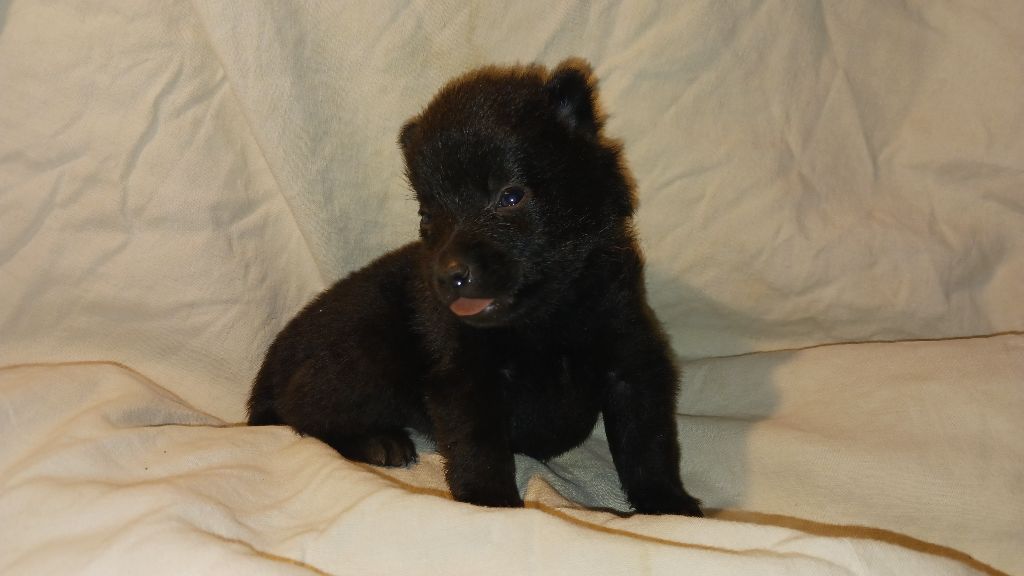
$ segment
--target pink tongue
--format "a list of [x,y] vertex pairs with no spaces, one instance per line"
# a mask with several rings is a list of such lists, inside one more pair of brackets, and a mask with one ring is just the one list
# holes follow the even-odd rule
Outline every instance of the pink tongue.
[[481,299],[467,298],[460,297],[450,304],[450,308],[452,312],[459,316],[471,316],[479,313],[492,303],[494,299],[488,298]]

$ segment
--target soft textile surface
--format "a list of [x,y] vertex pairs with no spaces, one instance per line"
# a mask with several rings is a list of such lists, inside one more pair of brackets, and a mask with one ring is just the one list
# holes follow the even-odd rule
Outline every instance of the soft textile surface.
[[[1022,448],[1024,393],[1007,394],[1024,370],[1024,336],[957,342],[854,346],[698,362],[687,379],[686,412],[680,416],[687,454],[686,480],[710,505],[731,507],[725,517],[747,523],[665,517],[619,518],[609,513],[574,510],[540,480],[525,485],[536,463],[519,460],[520,482],[532,504],[528,511],[493,511],[444,500],[437,456],[427,456],[417,468],[391,473],[345,462],[319,441],[299,438],[282,428],[221,427],[222,421],[195,410],[143,375],[113,364],[30,365],[0,369],[0,389],[4,403],[1,516],[18,520],[0,523],[3,573],[113,573],[145,568],[145,573],[313,573],[315,569],[338,574],[540,573],[851,574],[971,574],[973,562],[955,547],[1013,567],[1012,552],[1024,535],[1021,510],[978,504],[1019,498]],[[577,500],[599,504],[618,489],[606,444],[598,434],[583,447],[548,464],[556,484],[575,485]],[[782,529],[773,514],[814,518],[817,522]],[[824,377],[837,380],[825,398],[818,381]],[[843,527],[863,523],[904,533]],[[310,566],[305,570],[286,561],[289,557]]]
[[[1016,0],[902,3],[861,0],[841,2],[542,3],[386,2],[293,3],[60,1],[0,1],[0,367],[0,571],[7,573],[490,573],[771,573],[940,574],[998,570],[1024,575],[1024,343],[1024,156],[1024,5]],[[479,63],[560,60],[572,54],[590,59],[599,75],[609,131],[622,139],[639,189],[638,228],[647,251],[650,295],[687,369],[679,410],[685,479],[718,519],[630,518],[576,508],[624,508],[600,430],[585,446],[546,465],[520,458],[517,470],[531,510],[479,510],[446,500],[437,456],[427,453],[417,468],[387,472],[347,463],[315,440],[300,440],[283,428],[237,428],[253,374],[270,339],[310,296],[375,256],[412,238],[416,219],[395,143],[398,128],[446,79]]]

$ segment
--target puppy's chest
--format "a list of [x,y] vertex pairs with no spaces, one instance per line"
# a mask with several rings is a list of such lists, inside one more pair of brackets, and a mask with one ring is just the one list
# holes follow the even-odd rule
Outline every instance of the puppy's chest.
[[541,459],[549,458],[579,444],[593,428],[601,405],[601,388],[590,363],[572,355],[542,354],[534,357],[511,360],[503,364],[500,373],[502,408],[509,425],[510,440],[515,450]]
[[498,376],[503,385],[513,391],[513,396],[534,391],[545,394],[560,390],[565,391],[588,386],[593,379],[590,369],[582,359],[569,353],[533,351],[529,353],[516,355],[505,358],[498,365]]
[[535,359],[527,360],[507,360],[499,366],[498,371],[501,381],[507,385],[523,387],[528,387],[534,384],[549,383],[559,384],[568,382],[571,378],[568,357],[563,356],[539,360]]

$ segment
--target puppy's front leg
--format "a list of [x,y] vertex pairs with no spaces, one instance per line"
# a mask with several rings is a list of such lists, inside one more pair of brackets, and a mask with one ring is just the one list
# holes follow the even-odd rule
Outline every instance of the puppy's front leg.
[[506,424],[496,386],[461,371],[453,370],[440,376],[435,384],[431,385],[426,399],[439,451],[445,460],[445,476],[453,497],[459,501],[494,507],[519,507],[523,505],[515,481],[514,458],[507,439]]
[[638,330],[625,339],[625,343],[612,354],[614,360],[605,385],[603,411],[607,436],[612,456],[626,495],[637,512],[651,514],[681,514],[691,516],[702,516],[698,501],[685,491],[680,477],[678,444],[675,420],[675,400],[678,381],[678,374],[669,356],[668,345],[649,316],[643,314],[643,319],[632,324]]

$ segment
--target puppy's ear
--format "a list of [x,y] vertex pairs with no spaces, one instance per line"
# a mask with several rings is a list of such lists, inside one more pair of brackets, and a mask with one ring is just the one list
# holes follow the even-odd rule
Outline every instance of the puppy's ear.
[[551,74],[545,86],[549,100],[555,108],[557,117],[570,131],[592,138],[596,137],[601,125],[596,111],[593,74],[589,63],[579,58],[570,58],[559,64]]
[[413,118],[404,124],[400,131],[398,142],[404,152],[408,152],[412,141],[418,131],[419,126],[416,118]]

